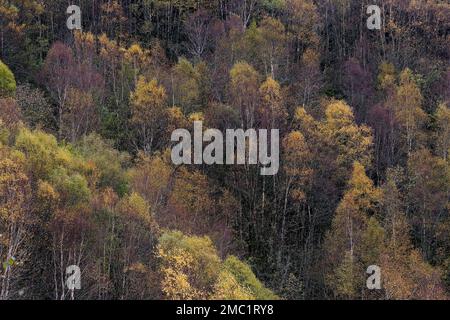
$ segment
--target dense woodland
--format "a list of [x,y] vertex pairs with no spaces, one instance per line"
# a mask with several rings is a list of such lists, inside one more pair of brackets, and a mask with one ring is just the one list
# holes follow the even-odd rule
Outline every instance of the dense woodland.
[[[446,299],[450,292],[450,3],[445,0],[87,0],[69,2],[58,0],[0,0],[0,299]],[[206,128],[264,128],[281,130],[281,169],[276,176],[261,176],[259,166],[174,166],[170,159],[170,135],[177,127],[192,130],[195,120],[202,120]],[[66,267],[77,264],[82,270],[82,290],[69,291],[65,285]],[[77,3],[82,9],[82,31],[69,31],[66,25],[68,5]],[[369,291],[366,286],[366,268],[372,264],[382,268],[382,290]],[[382,30],[368,30],[366,8],[373,3],[382,8]]]

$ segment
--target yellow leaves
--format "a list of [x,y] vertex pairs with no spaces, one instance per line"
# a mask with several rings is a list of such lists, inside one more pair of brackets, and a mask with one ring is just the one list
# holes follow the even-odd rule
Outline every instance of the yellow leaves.
[[410,237],[410,227],[406,216],[401,207],[400,194],[396,184],[396,177],[394,171],[388,172],[388,180],[383,187],[383,209],[385,213],[384,222],[386,233],[386,242],[381,255],[379,265],[383,271],[383,285],[388,299],[406,299],[410,297],[414,287],[413,279],[411,277],[409,262],[413,246]]
[[241,287],[246,291],[250,293],[257,300],[278,300],[279,298],[272,291],[268,289],[258,280],[248,264],[239,260],[236,256],[229,256],[224,262],[224,269],[232,274]]
[[[24,14],[31,15],[35,14],[39,15],[43,13],[45,9],[45,4],[38,0],[23,0],[19,1],[9,1],[12,2],[19,2],[21,10],[23,10]],[[13,6],[18,10],[17,7]]]
[[43,3],[34,3],[35,5],[34,10],[35,8],[35,12],[37,15],[41,15],[44,14],[45,10],[45,4]]
[[75,46],[80,49],[83,50],[94,50],[96,45],[96,36],[90,32],[84,32],[77,30],[74,33]]
[[339,101],[335,100],[330,102],[325,111],[327,124],[331,129],[339,129],[345,126],[349,126],[354,124],[354,116],[353,111],[350,106],[349,106],[343,101]]
[[110,212],[114,211],[119,199],[119,198],[112,188],[107,188],[104,190],[94,198],[94,206],[99,208],[106,209]]
[[144,52],[142,48],[137,44],[132,44],[128,49],[126,55],[127,58],[138,57],[142,55],[143,55]]
[[[56,139],[52,136],[38,130],[32,131],[22,128],[16,138],[15,147],[18,150],[23,151],[23,156],[29,171],[37,179],[46,180],[52,178],[64,192],[69,192],[73,191],[79,199],[86,199],[89,192],[86,182],[85,177],[79,174],[90,173],[88,164],[77,156],[66,147],[58,146]],[[57,195],[51,195],[52,193],[49,185],[43,184],[42,187],[43,196],[57,199]],[[74,200],[73,196],[65,195],[66,199],[70,199]]]
[[152,52],[149,50],[141,47],[138,43],[134,43],[129,47],[123,47],[115,40],[111,39],[104,33],[96,37],[89,33],[83,35],[83,41],[79,40],[82,42],[94,45],[96,41],[98,42],[100,55],[106,61],[110,62],[109,68],[123,67],[125,63],[130,66],[133,70],[135,78],[135,81],[137,81],[138,74],[145,74],[152,62]]
[[421,94],[420,89],[416,83],[413,74],[411,70],[407,68],[400,75],[400,84],[397,89],[397,94],[396,98],[397,108],[420,108],[422,104],[423,98]]
[[37,195],[36,208],[39,213],[46,214],[51,214],[57,209],[59,202],[60,198],[59,194],[49,182],[45,181],[39,180],[37,190]]
[[184,58],[180,58],[177,64],[173,68],[173,88],[172,88],[175,99],[175,103],[180,105],[185,110],[190,111],[196,109],[199,105],[200,94],[202,89],[200,81],[202,76],[201,72],[204,67],[204,63],[197,64],[195,67],[191,62]]
[[267,17],[262,20],[260,27],[262,34],[263,38],[267,41],[273,41],[277,40],[280,41],[284,39],[285,35],[285,28],[281,21],[275,18],[269,17]]
[[441,103],[438,107],[436,111],[436,116],[438,127],[441,129],[449,130],[450,124],[450,109],[445,103]]
[[419,87],[415,82],[412,70],[406,69],[400,74],[400,84],[397,88],[394,100],[394,109],[397,120],[401,123],[405,130],[408,147],[408,151],[412,151],[413,144],[417,138],[420,129],[427,119],[427,115],[422,108],[423,98]]
[[2,158],[0,161],[0,174],[1,172],[0,178],[1,190],[3,190],[5,195],[7,194],[6,189],[2,188],[8,188],[12,185],[21,182],[27,182],[28,178],[23,171],[23,163],[17,161],[18,159],[12,156],[14,155],[2,148],[1,154]]
[[68,112],[72,113],[72,116],[78,116],[87,109],[94,107],[94,102],[93,97],[91,92],[85,92],[81,90],[74,88],[69,88],[67,95],[67,104]]
[[151,223],[153,220],[150,207],[146,201],[137,193],[133,192],[133,193],[122,200],[119,204],[119,211],[130,216],[135,216],[144,221]]
[[302,64],[308,66],[318,66],[320,63],[320,54],[316,51],[310,48],[307,48],[303,54],[302,57]]
[[40,180],[38,184],[38,188],[37,195],[41,202],[42,201],[46,201],[53,202],[58,200],[59,199],[59,195],[55,190],[51,184],[45,181]]
[[114,40],[110,40],[106,34],[104,33],[102,33],[98,38],[99,44],[103,47],[107,48],[111,46],[112,44],[116,44],[116,42]]
[[175,121],[173,122],[182,122],[184,118],[184,115],[181,109],[181,108],[175,106],[168,109],[169,117]]
[[14,20],[18,18],[19,13],[19,9],[16,7],[12,5],[10,6],[6,6],[5,4],[1,3],[0,8],[0,15],[4,17],[8,17],[10,20]]
[[213,294],[211,297],[212,300],[256,300],[249,291],[241,286],[230,272],[226,270],[222,270],[219,275],[217,282],[215,285]]
[[84,175],[88,178],[95,178],[96,167],[75,154],[68,146],[59,146],[54,136],[45,133],[39,130],[31,131],[23,127],[17,135],[14,148],[22,152],[26,160],[26,165],[28,170],[36,179],[48,180],[56,171],[63,172],[67,176],[72,176],[75,174],[80,174]]
[[110,208],[111,211],[119,212],[119,217],[124,221],[124,225],[134,229],[133,229],[136,233],[136,228],[142,228],[146,232],[150,233],[153,232],[157,232],[158,226],[154,218],[150,205],[138,193],[134,192],[128,196],[127,196],[120,200],[115,208]]
[[206,236],[202,237],[187,237],[182,245],[188,250],[195,260],[196,267],[198,267],[203,273],[202,279],[196,279],[208,286],[210,282],[215,280],[217,270],[220,264],[220,259],[217,251],[212,241],[209,237]]
[[118,63],[123,57],[125,50],[119,46],[115,40],[112,40],[108,38],[106,34],[103,34],[98,37],[98,41],[100,46],[100,56],[104,59],[111,62]]
[[58,148],[57,142],[55,137],[38,130],[32,132],[29,130],[24,128],[19,131],[20,132],[16,138],[15,147],[19,150],[23,151],[27,158],[27,165],[35,177],[42,178],[48,177],[51,171],[55,166],[56,155]]
[[[298,179],[302,184],[306,184],[309,180],[312,174],[312,171],[309,167],[309,162],[311,159],[311,153],[307,143],[303,134],[299,131],[293,131],[286,136],[283,141],[283,146],[285,154],[285,165],[284,163],[285,170],[288,176]],[[294,197],[298,199],[303,198],[305,193],[297,191]]]
[[[284,141],[283,145],[286,150],[287,155],[291,155],[294,153],[300,152],[303,154],[301,155],[308,153],[307,144],[303,135],[300,131],[292,131],[284,140]],[[293,159],[288,159],[290,158],[286,159],[290,162],[292,162],[288,160],[295,160]]]
[[353,170],[352,176],[349,182],[349,189],[344,196],[344,201],[352,199],[352,203],[357,206],[356,210],[369,213],[375,209],[376,204],[380,201],[382,193],[379,189],[375,187],[373,181],[367,176],[365,172],[365,168],[359,162],[355,162]]
[[379,65],[379,69],[378,82],[379,84],[382,89],[387,89],[395,85],[396,79],[396,73],[395,66],[392,64],[385,61],[384,61]]
[[57,162],[65,166],[69,165],[71,164],[73,160],[73,156],[68,150],[63,148],[59,148],[57,151],[56,155],[55,159],[56,157]]
[[93,174],[96,170],[95,164],[89,161],[86,161],[75,154],[65,146],[59,146],[55,152],[54,158],[57,165],[65,168],[73,172],[79,172],[88,175]]
[[140,157],[136,167],[130,169],[128,173],[133,189],[141,194],[152,206],[157,207],[157,206],[169,184],[171,175],[173,170],[168,162],[160,155],[156,155],[150,158],[140,153]]
[[163,293],[168,300],[187,300],[200,299],[203,297],[202,293],[194,289],[190,284],[187,275],[181,272],[174,270],[171,268],[163,268],[162,271],[164,277],[161,284]]
[[359,163],[355,162],[353,170],[353,173],[349,183],[349,188],[360,194],[366,193],[370,193],[366,191],[368,191],[373,189],[373,181],[368,177],[367,176],[365,172],[365,168]]
[[259,75],[255,69],[246,62],[237,62],[230,71],[231,81],[232,87],[233,85],[234,90],[245,90],[245,88],[248,84],[253,85],[257,84],[259,81]]
[[124,56],[127,61],[133,64],[133,65],[136,69],[139,65],[146,66],[144,65],[150,63],[151,59],[149,50],[144,49],[138,44],[132,44],[129,48],[124,51]]
[[417,250],[413,250],[410,255],[410,276],[413,280],[414,285],[414,289],[412,292],[412,298],[416,299],[431,300],[436,300],[443,299],[447,296],[440,282],[442,276],[441,272],[438,268],[434,268],[427,262],[423,258],[422,253]]
[[178,62],[174,67],[174,72],[179,74],[180,76],[183,75],[194,80],[198,80],[199,76],[198,72],[191,62],[185,58],[180,58]]
[[[208,191],[212,189],[205,174],[195,171],[191,172],[185,169],[182,169],[177,178],[175,184],[170,200],[171,203],[190,216],[194,223],[199,218],[204,220],[205,215],[213,210],[214,205],[213,201],[209,196]],[[191,223],[186,223],[185,227],[191,225]]]
[[424,220],[435,219],[431,217],[439,212],[448,205],[450,188],[450,167],[444,159],[439,157],[433,156],[429,150],[422,149],[411,154],[407,164],[408,170],[408,175],[412,183],[409,186],[410,203],[415,205],[417,209],[417,213]]
[[131,123],[136,128],[135,141],[135,145],[140,147],[146,154],[150,154],[154,146],[160,142],[160,135],[164,133],[167,120],[166,100],[167,100],[166,92],[163,86],[159,86],[156,79],[148,81],[143,77],[140,77],[137,83],[135,91],[130,95],[132,116]]
[[69,171],[63,167],[59,167],[53,171],[50,178],[51,182],[58,191],[61,196],[62,201],[66,206],[70,206],[75,207],[79,205],[88,203],[91,196],[91,191],[89,188],[86,178],[82,175],[76,172],[74,173]]
[[163,261],[169,265],[173,264],[173,266],[167,267],[166,270],[171,270],[172,274],[175,270],[173,269],[182,270],[189,267],[194,263],[194,259],[192,255],[184,249],[180,248],[170,248],[168,251],[168,248],[163,248],[161,245],[158,249],[159,258],[163,259]]
[[264,40],[261,31],[257,26],[256,21],[253,21],[250,25],[245,31],[245,32],[242,38],[239,30],[234,30],[233,35],[235,37],[239,37],[239,39],[234,45],[237,52],[246,52],[250,56],[259,56],[260,52],[257,51],[260,49],[262,44]]
[[10,223],[16,223],[24,222],[28,209],[24,207],[27,203],[30,196],[30,182],[25,170],[23,157],[17,156],[17,152],[12,152],[9,148],[0,146],[0,233],[5,226],[7,229]]
[[201,121],[203,122],[205,118],[203,113],[201,112],[196,112],[189,115],[189,121],[193,123],[193,122],[197,121]]
[[124,56],[127,61],[132,64],[132,65],[135,69],[135,73],[139,72],[138,71],[143,69],[150,64],[151,60],[150,51],[142,48],[137,44],[134,44],[126,50],[124,52]]
[[277,297],[262,285],[256,278],[248,265],[244,264],[234,257],[229,257],[224,263],[220,258],[211,240],[207,237],[192,237],[186,236],[179,232],[166,232],[161,236],[157,250],[161,265],[160,272],[162,276],[162,291],[167,299],[241,299],[246,300],[255,299],[276,299]]
[[140,77],[138,81],[137,86],[135,90],[131,96],[132,103],[135,105],[157,105],[163,103],[166,98],[166,94],[165,90],[162,86],[158,86],[157,80],[155,79],[148,81],[143,77]]
[[331,101],[326,110],[326,120],[321,126],[321,130],[325,140],[338,150],[337,164],[340,168],[350,166],[354,161],[358,161],[367,167],[370,165],[372,156],[370,152],[373,142],[372,132],[370,128],[364,125],[359,126],[355,123],[352,109],[343,101]]
[[307,131],[306,132],[310,133],[314,132],[317,126],[315,119],[310,115],[307,112],[304,107],[299,107],[295,109],[294,117],[295,125],[299,130],[300,128],[303,132]]
[[356,161],[367,167],[371,166],[373,138],[371,129],[364,125],[360,126],[356,124],[352,108],[345,101],[333,100],[328,101],[324,101],[325,109],[325,117],[322,121],[315,120],[312,116],[308,114],[304,107],[299,107],[294,111],[293,127],[302,134],[303,139],[296,133],[286,139],[284,149],[285,154],[289,156],[289,148],[295,148],[295,143],[293,143],[293,138],[299,139],[299,146],[303,144],[301,140],[305,140],[309,147],[310,151],[305,151],[304,155],[310,154],[316,160],[325,158],[329,161],[327,165],[331,162],[334,169],[332,173],[334,181],[338,181],[345,183],[348,179],[354,163]]
[[376,265],[379,264],[381,254],[384,248],[385,240],[385,232],[378,221],[375,217],[371,217],[368,221],[367,228],[362,236],[361,243],[361,256],[360,258],[363,265],[364,266]]
[[289,27],[293,30],[289,30],[295,33],[297,37],[301,38],[305,38],[312,37],[315,29],[319,24],[319,17],[318,10],[316,6],[312,0],[286,0],[286,9],[290,23]]
[[366,175],[364,167],[359,163],[355,161],[352,176],[349,183],[349,188],[345,194],[338,207],[332,223],[332,227],[325,240],[325,248],[330,269],[327,276],[329,284],[337,295],[347,298],[351,298],[357,293],[354,291],[356,285],[363,285],[362,278],[356,275],[363,275],[368,262],[374,264],[379,257],[383,245],[384,233],[377,220],[373,217],[377,212],[379,203],[381,199],[381,192],[378,188],[374,187],[373,181]]
[[393,300],[399,300],[410,299],[413,291],[414,287],[413,279],[410,278],[408,267],[404,260],[391,256],[384,254],[381,261],[381,267],[383,271],[383,289],[385,290],[387,298]]
[[270,74],[275,78],[275,71],[276,65],[281,57],[285,49],[286,35],[285,28],[281,21],[275,18],[270,17],[266,17],[261,21],[259,29],[262,40],[262,44],[257,44],[256,49],[257,54],[261,54],[265,65],[271,69],[269,70],[266,69],[266,74]]
[[208,291],[211,287],[218,267],[219,259],[216,252],[208,238],[189,237],[185,236],[179,232],[164,233],[160,240],[157,251],[162,263],[161,267],[162,281],[162,290],[168,299],[205,299]]
[[188,126],[188,122],[181,108],[174,106],[175,107],[168,108],[167,112],[168,118],[168,126],[167,131],[170,135],[174,130],[181,128],[185,128]]
[[258,103],[259,95],[259,73],[251,66],[245,62],[237,62],[230,71],[231,83],[232,105],[241,112],[241,116],[242,124],[252,128],[254,122],[254,115]]
[[274,126],[276,121],[279,127],[280,122],[284,120],[287,116],[287,112],[283,104],[283,99],[280,84],[272,78],[268,77],[265,82],[261,85],[259,91],[261,99],[261,112],[263,117],[265,116],[269,118],[272,122],[272,126]]
[[356,288],[358,280],[354,273],[358,271],[355,270],[353,255],[352,257],[351,252],[347,251],[344,256],[344,258],[336,269],[334,273],[327,276],[327,280],[331,285],[336,296],[340,298],[351,299],[355,297],[357,290]]
[[133,116],[132,121],[137,124],[144,125],[151,121],[156,121],[158,116],[163,112],[167,97],[164,87],[158,85],[157,80],[147,81],[144,77],[140,77],[135,90],[131,95],[131,100]]
[[412,250],[402,256],[394,255],[388,251],[383,255],[381,265],[383,272],[383,287],[386,293],[387,298],[395,300],[415,299],[432,300],[445,298],[445,293],[440,283],[441,273],[438,269],[434,268],[422,259],[422,254],[417,250]]

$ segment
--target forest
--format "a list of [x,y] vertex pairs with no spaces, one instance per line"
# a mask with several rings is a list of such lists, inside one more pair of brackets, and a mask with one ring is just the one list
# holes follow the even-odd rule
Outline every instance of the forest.
[[[450,297],[450,3],[446,0],[132,0],[0,0],[0,300],[444,300]],[[206,129],[278,129],[280,133],[280,166],[276,175],[261,175],[261,165],[175,165],[171,160],[171,133],[181,128],[193,133],[194,122],[201,122]],[[381,9],[381,30],[367,28],[367,7],[375,4]],[[69,30],[67,6],[80,6],[82,30]],[[372,291],[366,284],[368,266],[379,266],[382,287]],[[75,289],[67,286],[67,267],[79,266],[82,284]]]

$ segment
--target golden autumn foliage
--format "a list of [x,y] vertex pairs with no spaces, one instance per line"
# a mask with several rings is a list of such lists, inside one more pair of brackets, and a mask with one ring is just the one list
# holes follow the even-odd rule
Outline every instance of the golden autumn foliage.
[[158,137],[162,130],[161,121],[166,119],[167,112],[165,108],[167,98],[165,89],[157,83],[156,79],[149,81],[142,77],[140,77],[137,83],[135,91],[131,95],[130,100],[131,98],[132,113],[131,124],[136,127],[140,141],[135,143],[139,146],[142,146],[145,153],[150,153]]
[[311,161],[311,155],[309,147],[302,133],[298,131],[293,131],[284,139],[283,144],[285,150],[285,168],[286,174],[290,177],[288,184],[289,188],[292,188],[292,198],[298,201],[304,201],[306,197],[305,189],[308,185],[313,174],[313,170],[310,165]]
[[2,280],[0,283],[0,299],[7,299],[12,285],[15,281],[15,277],[20,273],[20,267],[26,261],[29,250],[24,242],[29,239],[29,229],[33,222],[33,217],[30,205],[31,201],[30,195],[31,189],[30,180],[26,172],[25,162],[25,158],[23,154],[0,144],[0,260],[2,264]]
[[237,299],[248,300],[276,299],[277,297],[262,285],[255,277],[249,266],[232,256],[223,261],[219,257],[210,239],[206,237],[188,237],[179,232],[166,232],[161,236],[158,247],[158,256],[161,260],[162,290],[167,299],[183,300],[200,299],[210,299],[233,300]]
[[261,105],[259,111],[261,119],[261,123],[262,127],[274,128],[277,127],[277,128],[282,126],[285,118],[287,117],[287,112],[285,108],[282,96],[281,87],[278,82],[269,77],[261,85],[259,91],[261,98]]
[[[338,207],[332,223],[332,227],[326,238],[325,247],[327,254],[330,271],[328,277],[329,284],[336,296],[346,298],[354,298],[357,293],[357,287],[363,285],[364,281],[364,269],[376,261],[380,252],[379,244],[383,242],[382,230],[375,218],[370,217],[376,213],[381,194],[381,191],[374,187],[373,183],[367,176],[364,168],[361,164],[356,162],[354,165],[353,173],[348,186],[348,189]],[[369,265],[366,264],[370,261]]]
[[380,258],[384,276],[383,284],[385,295],[387,299],[440,299],[444,297],[443,289],[439,282],[440,272],[432,267],[424,261],[422,256],[418,250],[414,249],[410,236],[411,227],[408,223],[406,216],[401,206],[400,194],[396,184],[396,178],[393,172],[390,172],[387,183],[383,187],[384,198],[382,207],[385,214],[384,222],[387,233],[386,242]]
[[364,125],[360,126],[356,125],[352,109],[344,102],[340,101],[335,101],[328,105],[326,112],[326,120],[322,128],[326,138],[330,139],[331,144],[337,146],[339,155],[338,154],[337,163],[341,166],[346,166],[354,161],[359,161],[365,167],[369,166],[371,162],[371,156],[370,151],[373,139],[370,128]]
[[421,135],[421,130],[427,120],[427,116],[422,108],[423,98],[419,88],[414,79],[414,75],[410,69],[405,69],[400,75],[400,83],[396,90],[394,98],[394,108],[396,117],[402,126],[407,143],[408,153],[411,152],[416,144],[420,143]]
[[[450,61],[450,4],[441,0],[381,0],[381,30],[367,30],[367,1],[349,0],[197,0],[81,1],[82,30],[67,30],[67,0],[0,0],[0,299],[50,300],[81,299],[115,300],[184,299],[263,300],[290,299],[448,299],[450,291]],[[266,130],[279,129],[279,151],[279,169],[273,177],[257,174],[263,165],[174,165],[171,160],[172,134],[177,128],[192,132],[193,121],[203,121],[203,128],[220,130],[255,129],[260,139]],[[65,283],[67,266],[78,265],[82,273],[82,289],[70,290]],[[368,266],[381,268],[381,290],[367,288]]]

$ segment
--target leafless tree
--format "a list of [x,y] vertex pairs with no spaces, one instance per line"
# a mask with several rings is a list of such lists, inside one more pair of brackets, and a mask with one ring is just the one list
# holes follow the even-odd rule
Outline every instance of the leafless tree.
[[187,35],[188,40],[187,45],[187,49],[191,55],[197,58],[201,58],[202,56],[211,44],[213,20],[211,14],[209,14],[207,10],[201,9],[189,16],[185,24]]

